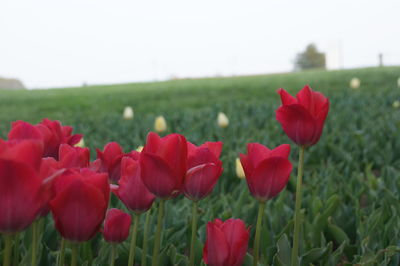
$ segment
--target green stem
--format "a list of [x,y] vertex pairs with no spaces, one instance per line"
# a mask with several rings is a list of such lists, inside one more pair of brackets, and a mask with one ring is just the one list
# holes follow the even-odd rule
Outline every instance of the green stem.
[[88,266],[91,266],[92,265],[93,257],[91,243],[92,242],[88,241],[83,244],[83,250],[85,258],[88,262]]
[[8,234],[5,234],[4,237],[4,244],[3,261],[3,266],[10,266],[11,260],[12,242],[12,235]]
[[21,234],[17,233],[14,236],[13,256],[13,261],[12,265],[18,265],[19,263],[19,249],[20,239],[20,235]]
[[78,251],[79,244],[75,243],[72,243],[72,249],[71,262],[71,266],[75,266],[77,265]]
[[158,266],[159,264],[159,255],[160,245],[161,235],[163,220],[164,210],[164,206],[165,200],[163,199],[162,198],[159,205],[158,214],[157,225],[155,239],[153,253],[152,262],[152,266]]
[[195,258],[195,244],[197,229],[197,215],[198,203],[195,201],[194,200],[192,207],[192,228],[191,237],[190,256],[190,266],[194,266]]
[[264,214],[265,207],[266,203],[264,202],[259,202],[259,206],[258,213],[256,228],[256,233],[254,241],[254,247],[253,262],[253,266],[258,266],[259,254],[260,239],[262,228],[262,221]]
[[31,255],[31,266],[36,266],[36,252],[37,246],[38,228],[38,221],[34,221],[32,225],[32,238]]
[[134,221],[131,235],[131,239],[129,257],[128,264],[129,266],[133,266],[134,264],[134,258],[136,246],[137,231],[139,222],[139,214],[134,214]]
[[296,188],[296,198],[295,207],[294,228],[293,245],[292,249],[291,260],[291,266],[298,266],[299,264],[298,256],[299,242],[301,222],[300,212],[302,195],[302,183],[303,171],[304,155],[305,147],[303,146],[301,147],[300,147],[298,167],[297,183]]
[[149,226],[151,214],[151,210],[149,210],[146,214],[143,236],[143,244],[141,260],[141,264],[142,266],[146,266],[147,264],[148,246],[148,236]]
[[113,266],[115,265],[115,261],[117,256],[117,246],[116,244],[112,244],[112,248],[111,259],[110,265]]
[[66,243],[64,242],[66,242],[64,238],[61,238],[61,243],[59,255],[57,265],[60,266],[64,266],[65,256],[65,247]]

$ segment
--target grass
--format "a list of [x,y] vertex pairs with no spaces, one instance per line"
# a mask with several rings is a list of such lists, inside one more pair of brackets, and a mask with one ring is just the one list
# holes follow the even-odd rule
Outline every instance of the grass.
[[[175,132],[183,134],[192,142],[199,144],[205,141],[220,140],[225,142],[222,157],[225,171],[211,197],[200,202],[200,215],[196,262],[200,265],[201,249],[204,242],[206,222],[216,218],[242,218],[251,228],[254,235],[257,209],[256,201],[250,197],[244,180],[236,179],[234,162],[239,152],[244,152],[248,142],[259,142],[271,147],[290,142],[275,119],[274,110],[281,104],[275,90],[282,87],[294,93],[307,84],[328,96],[331,102],[331,108],[321,141],[315,146],[306,151],[303,200],[304,226],[300,241],[300,252],[302,256],[302,265],[354,265],[399,265],[400,223],[399,193],[400,189],[400,110],[392,107],[393,100],[400,100],[400,90],[397,86],[397,80],[400,76],[400,67],[384,67],[334,71],[311,71],[296,73],[224,78],[214,78],[100,86],[52,90],[28,91],[0,91],[0,136],[5,137],[11,121],[19,119],[37,123],[44,117],[61,120],[65,124],[74,126],[75,132],[84,134],[86,143],[91,149],[94,158],[94,147],[101,147],[109,141],[118,141],[128,151],[144,143],[147,132],[152,130],[154,119],[157,115],[164,115],[168,124],[168,133]],[[276,198],[267,203],[264,229],[261,242],[261,260],[268,265],[285,265],[290,258],[290,245],[292,236],[295,181],[293,173],[288,187]],[[190,202],[182,196],[167,203],[166,224],[161,253],[162,265],[186,265],[190,234]],[[59,240],[49,217],[45,227],[40,265],[53,265]],[[94,261],[96,265],[107,265],[111,249],[98,235],[91,245],[92,252],[98,255]],[[216,125],[216,116],[219,111],[225,112],[231,121],[229,127],[223,130]],[[118,265],[126,265],[129,240],[119,247]],[[135,109],[135,120],[126,121],[122,119],[123,107],[130,105]],[[361,81],[361,89],[353,90],[348,87],[351,77],[358,77]],[[137,256],[136,261],[140,261],[143,221],[139,228]],[[22,235],[26,243],[25,250],[21,251],[21,257],[29,256],[29,232]],[[293,145],[291,160],[296,165],[298,149]],[[246,259],[246,265],[250,263],[252,258],[249,254]],[[124,207],[114,199],[114,206]],[[152,216],[153,231],[156,216]]]

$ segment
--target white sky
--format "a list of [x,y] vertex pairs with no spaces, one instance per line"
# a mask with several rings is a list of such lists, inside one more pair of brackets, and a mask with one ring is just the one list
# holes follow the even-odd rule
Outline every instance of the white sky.
[[85,82],[89,84],[155,80],[167,79],[172,76],[187,77],[278,72],[292,70],[295,54],[304,49],[308,43],[313,42],[322,50],[328,53],[330,66],[356,67],[376,65],[379,51],[383,53],[385,65],[400,64],[400,0],[337,0],[333,1],[311,0],[266,0],[262,1],[206,0],[199,1],[183,0],[138,1],[125,0],[0,0],[0,76],[20,78],[29,88],[45,87],[78,86]]

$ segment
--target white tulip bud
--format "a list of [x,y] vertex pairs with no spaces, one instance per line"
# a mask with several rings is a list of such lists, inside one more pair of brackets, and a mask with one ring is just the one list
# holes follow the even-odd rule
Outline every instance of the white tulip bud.
[[134,118],[134,112],[132,108],[133,107],[128,106],[124,108],[123,117],[123,119],[128,120],[130,120]]
[[224,128],[228,127],[229,123],[229,119],[228,118],[223,112],[219,112],[218,115],[217,120],[217,124],[218,122],[219,127]]
[[154,128],[156,132],[163,132],[167,130],[167,123],[164,117],[163,116],[160,116],[156,117],[154,124]]
[[236,173],[237,177],[242,179],[245,178],[245,175],[243,167],[239,158],[236,158]]
[[350,82],[350,88],[354,89],[358,89],[360,87],[361,83],[360,79],[359,79],[355,77],[351,79]]

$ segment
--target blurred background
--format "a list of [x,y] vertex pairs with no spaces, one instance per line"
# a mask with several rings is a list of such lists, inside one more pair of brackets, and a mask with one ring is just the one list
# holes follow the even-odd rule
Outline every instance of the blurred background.
[[[30,89],[162,80],[187,78],[261,74],[293,71],[302,65],[296,64],[297,54],[303,52],[312,43],[325,58],[325,63],[311,66],[329,69],[336,69],[400,64],[400,43],[398,23],[399,1],[395,0],[369,1],[355,0],[320,1],[316,0],[296,1],[259,1],[205,0],[200,2],[177,0],[164,1],[88,0],[53,1],[49,0],[2,0],[0,4],[0,75],[3,79],[0,84],[2,88],[23,87]],[[21,81],[9,81],[10,77]]]

